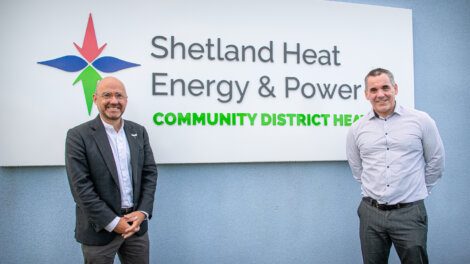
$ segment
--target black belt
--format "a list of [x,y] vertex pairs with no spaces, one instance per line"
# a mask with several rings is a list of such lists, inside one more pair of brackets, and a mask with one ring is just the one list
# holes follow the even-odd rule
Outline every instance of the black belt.
[[385,204],[379,204],[378,201],[372,198],[368,197],[363,197],[362,200],[368,204],[380,210],[388,211],[389,210],[393,210],[401,208],[409,207],[410,206],[418,203],[423,200],[414,201],[416,202],[404,203],[399,203],[391,205]]
[[132,208],[121,208],[121,215],[125,215],[130,213],[134,211],[134,208],[130,207]]

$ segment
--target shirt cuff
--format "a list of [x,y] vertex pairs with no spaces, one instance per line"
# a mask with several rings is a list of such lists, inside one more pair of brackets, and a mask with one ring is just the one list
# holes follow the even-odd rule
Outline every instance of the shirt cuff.
[[139,211],[141,212],[145,215],[145,219],[143,220],[148,220],[149,218],[149,214],[148,213],[144,211]]
[[120,219],[120,217],[116,217],[104,228],[109,232],[113,232],[113,231],[118,224]]

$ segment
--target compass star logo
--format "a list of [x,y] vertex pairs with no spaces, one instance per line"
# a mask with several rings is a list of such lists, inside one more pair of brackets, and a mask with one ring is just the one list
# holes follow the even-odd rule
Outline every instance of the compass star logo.
[[80,73],[73,83],[73,85],[81,81],[87,106],[88,114],[90,116],[93,103],[93,95],[96,89],[97,82],[103,78],[101,76],[97,70],[106,73],[111,73],[133,67],[140,66],[140,64],[128,62],[114,57],[108,56],[99,57],[99,56],[107,45],[106,43],[99,47],[97,41],[92,16],[90,13],[82,47],[75,43],[74,45],[82,57],[71,55],[67,55],[51,60],[36,62],[39,64],[50,66],[67,72],[77,72],[81,71]]

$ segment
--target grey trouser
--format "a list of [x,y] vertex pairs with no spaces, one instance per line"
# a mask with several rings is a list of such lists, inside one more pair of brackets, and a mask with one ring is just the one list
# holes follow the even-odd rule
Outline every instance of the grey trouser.
[[148,231],[144,235],[140,236],[134,235],[126,239],[122,238],[122,236],[118,236],[108,244],[103,246],[94,246],[82,245],[82,250],[85,264],[113,264],[116,253],[117,253],[122,264],[149,264],[149,244]]
[[387,264],[392,242],[402,263],[409,264],[428,263],[428,258],[426,249],[427,233],[428,226],[426,209],[423,201],[418,201],[407,207],[390,210],[381,210],[361,200],[358,210],[358,214],[360,219],[360,236],[363,259],[365,264]]

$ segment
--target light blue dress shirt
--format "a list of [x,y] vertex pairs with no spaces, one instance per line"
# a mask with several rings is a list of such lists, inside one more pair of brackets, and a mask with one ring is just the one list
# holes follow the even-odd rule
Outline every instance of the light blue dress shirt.
[[441,176],[444,169],[445,154],[443,144],[434,120],[424,112],[403,107],[397,104],[393,113],[386,118],[379,117],[372,111],[353,124],[348,133],[346,148],[348,161],[355,179],[361,183],[362,195],[375,199],[382,204],[392,204],[412,202],[426,198],[434,185]]

